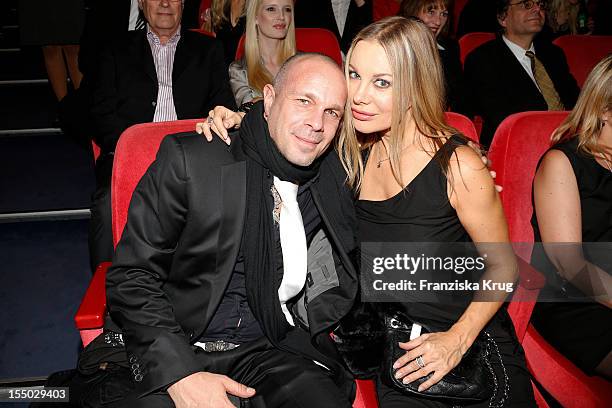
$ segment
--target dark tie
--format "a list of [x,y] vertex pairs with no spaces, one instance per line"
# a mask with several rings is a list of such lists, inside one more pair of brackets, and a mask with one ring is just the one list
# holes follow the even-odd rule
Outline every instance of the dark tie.
[[526,51],[526,55],[531,59],[531,68],[534,75],[535,79],[546,102],[549,110],[556,111],[564,110],[564,106],[544,66],[532,51]]

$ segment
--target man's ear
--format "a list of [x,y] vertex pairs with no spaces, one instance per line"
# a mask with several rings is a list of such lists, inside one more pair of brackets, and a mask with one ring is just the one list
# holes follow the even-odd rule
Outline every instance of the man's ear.
[[270,84],[266,84],[263,89],[264,111],[264,117],[267,119],[271,110],[272,104],[274,103],[276,96],[274,87]]
[[505,29],[507,28],[506,25],[507,12],[502,13],[504,14],[497,15],[497,20],[499,25]]

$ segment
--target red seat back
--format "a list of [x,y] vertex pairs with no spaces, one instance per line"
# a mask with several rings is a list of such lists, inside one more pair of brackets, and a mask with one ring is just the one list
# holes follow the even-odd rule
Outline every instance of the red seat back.
[[129,204],[134,190],[139,181],[155,158],[161,141],[166,135],[181,132],[194,131],[197,122],[203,119],[190,119],[177,121],[139,124],[132,126],[123,132],[117,144],[114,159],[111,189],[112,228],[114,246],[119,241],[126,223]]
[[461,63],[463,65],[468,54],[476,48],[485,43],[494,39],[496,34],[488,32],[473,32],[466,34],[459,39],[460,57]]
[[[533,180],[537,165],[541,157],[550,147],[550,136],[566,117],[568,112],[549,111],[545,112],[526,112],[514,114],[506,118],[500,125],[496,131],[490,148],[489,157],[492,161],[492,165],[497,174],[496,183],[504,187],[501,196],[504,210],[509,227],[510,241],[515,242],[533,242],[534,238],[531,222],[533,211],[531,196]],[[525,246],[517,249],[517,254],[529,261],[531,249]]]
[[473,122],[467,117],[458,113],[452,112],[445,112],[447,123],[459,131],[474,142],[479,142],[479,137],[477,131]]
[[452,33],[454,36],[457,32],[459,19],[462,11],[465,6],[469,0],[455,0],[451,16],[452,20]]
[[101,149],[100,148],[94,140],[91,141],[92,145],[92,149],[94,160],[95,161],[97,160],[101,153]]
[[581,88],[593,67],[602,59],[612,52],[612,36],[563,35],[552,41],[564,51],[569,67],[571,73],[574,77]]
[[[342,59],[340,47],[334,34],[328,30],[320,28],[295,28],[297,51],[308,52],[317,52],[328,56],[338,63],[339,66],[342,66]],[[241,36],[236,52],[235,59],[240,60],[244,54],[244,47],[245,35]]]
[[400,2],[396,0],[373,0],[373,21],[377,21],[383,18],[397,15],[399,10]]

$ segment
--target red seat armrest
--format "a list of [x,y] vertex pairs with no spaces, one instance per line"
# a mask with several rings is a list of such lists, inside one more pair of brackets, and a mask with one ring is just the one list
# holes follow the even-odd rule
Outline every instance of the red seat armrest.
[[75,321],[76,327],[80,330],[100,328],[104,325],[104,318],[106,309],[105,279],[107,270],[111,264],[110,262],[104,262],[98,266],[96,270],[75,317]]
[[540,272],[534,268],[527,262],[520,257],[517,257],[517,261],[519,268],[519,285],[529,290],[542,289],[546,282],[545,276]]

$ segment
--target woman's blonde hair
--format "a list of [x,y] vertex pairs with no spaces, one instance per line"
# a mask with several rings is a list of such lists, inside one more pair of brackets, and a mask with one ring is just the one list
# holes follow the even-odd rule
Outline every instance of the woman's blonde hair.
[[[247,6],[247,13],[245,39],[245,57],[247,70],[248,82],[250,87],[263,94],[263,89],[266,84],[272,83],[273,78],[271,74],[265,67],[261,60],[261,53],[259,43],[259,36],[256,21],[256,17],[262,5],[263,0],[249,0]],[[287,34],[283,41],[280,53],[277,57],[277,61],[279,65],[281,64],[296,53],[296,49],[295,32],[293,12],[292,12]]]
[[[349,82],[349,65],[355,46],[361,41],[374,41],[381,45],[385,52],[392,70],[392,93],[393,105],[389,147],[389,155],[392,172],[398,184],[403,185],[400,170],[400,159],[404,143],[407,120],[411,115],[416,125],[417,132],[427,137],[437,151],[445,142],[441,139],[458,132],[446,124],[445,111],[445,90],[443,74],[436,44],[427,27],[420,22],[400,17],[388,17],[371,24],[360,31],[354,39],[348,52],[344,74]],[[357,191],[360,189],[364,170],[362,151],[370,148],[383,135],[358,135],[354,127],[349,100],[346,108],[341,132],[336,146],[343,165],[348,175],[348,184]],[[440,157],[443,169],[447,175],[449,157]]]
[[[221,28],[224,23],[229,23],[231,18],[231,0],[212,0],[210,8],[211,8],[211,21],[210,23],[211,27],[210,31],[215,32]],[[245,16],[245,9],[243,9],[239,17]]]
[[588,154],[603,153],[603,149],[598,145],[598,140],[603,124],[601,117],[604,112],[612,109],[612,55],[609,55],[597,64],[590,73],[584,85],[573,110],[557,129],[553,133],[551,140],[553,145],[573,139],[578,137],[578,149]]
[[567,0],[549,0],[547,14],[546,16],[548,24],[555,33],[559,31],[562,27],[558,23],[557,19],[560,14],[567,14],[567,24],[571,34],[577,34],[578,30],[577,24],[577,20],[579,9],[579,2],[573,5]]

